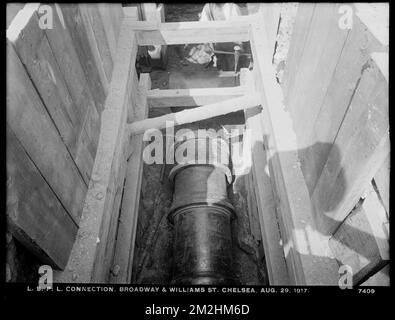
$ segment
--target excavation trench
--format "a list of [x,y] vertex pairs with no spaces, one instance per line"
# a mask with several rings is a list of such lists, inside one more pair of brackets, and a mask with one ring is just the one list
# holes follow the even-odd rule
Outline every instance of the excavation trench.
[[[189,129],[196,133],[198,129],[207,129],[230,134],[238,130],[235,136],[227,139],[228,153],[228,164],[221,167],[208,163],[204,165],[180,166],[176,164],[144,164],[143,171],[131,282],[141,284],[222,284],[263,285],[268,284],[257,210],[248,185],[249,174],[238,175],[234,169],[234,160],[237,155],[236,146],[242,149],[245,121],[243,112],[235,112],[226,115],[175,127],[174,132],[183,129]],[[239,85],[239,77],[231,72],[224,72],[190,63],[186,65],[181,64],[177,46],[168,46],[168,62],[166,71],[155,70],[150,73],[153,89],[171,89],[233,87]],[[164,112],[176,112],[184,109],[183,108],[156,108],[150,110],[150,117],[160,116]],[[163,128],[162,133],[165,138],[168,132]]]

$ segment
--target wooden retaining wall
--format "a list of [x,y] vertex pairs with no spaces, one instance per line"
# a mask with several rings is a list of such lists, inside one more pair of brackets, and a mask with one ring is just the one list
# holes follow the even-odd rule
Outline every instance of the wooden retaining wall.
[[[63,4],[59,5],[9,4],[7,8],[7,220],[12,234],[24,245],[35,253],[39,259],[57,269],[65,267],[76,236],[96,154],[100,130],[101,116],[111,81],[118,37],[123,16],[121,4],[75,5]],[[40,27],[40,21],[47,24],[47,28]],[[44,18],[48,13],[50,18]]]
[[[389,192],[390,160],[388,101],[388,21],[388,9],[369,4],[349,5],[344,8],[343,4],[306,4],[299,4],[284,75],[283,87],[285,107],[291,116],[298,144],[298,153],[303,173],[314,209],[316,228],[323,235],[330,236],[329,245],[339,265],[348,264],[354,273],[354,284],[362,283],[389,262],[388,247]],[[351,13],[351,28],[340,28],[339,21],[349,8]],[[388,278],[376,276],[382,282]]]

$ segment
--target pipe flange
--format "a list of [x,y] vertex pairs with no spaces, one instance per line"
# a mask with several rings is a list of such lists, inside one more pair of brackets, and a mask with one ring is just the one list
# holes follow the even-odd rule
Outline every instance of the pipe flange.
[[178,172],[188,167],[195,166],[211,166],[216,167],[222,170],[226,177],[228,184],[232,184],[233,178],[231,171],[227,166],[220,163],[205,164],[191,163],[182,163],[184,164],[179,164],[174,166],[170,171],[169,175],[169,179],[171,183],[174,183],[174,179]]

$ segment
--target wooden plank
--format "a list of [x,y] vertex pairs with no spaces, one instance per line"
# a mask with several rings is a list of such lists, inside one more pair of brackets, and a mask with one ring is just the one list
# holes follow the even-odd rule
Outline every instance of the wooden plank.
[[56,129],[24,69],[11,44],[7,41],[7,122],[15,133],[23,146],[45,179],[54,191],[74,221],[78,224],[81,213],[82,203],[87,188],[74,162],[62,141]]
[[[81,18],[81,22],[85,32],[87,36],[88,43],[85,45],[89,45],[92,56],[93,57],[92,62],[93,62],[97,72],[105,94],[107,94],[109,83],[111,79],[109,80],[105,71],[110,72],[108,66],[111,62],[111,59],[108,47],[104,50],[102,45],[104,41],[106,41],[104,34],[104,30],[100,30],[97,25],[99,23],[96,23],[96,29],[93,28],[92,24],[92,20],[90,19],[90,15],[92,8],[90,5],[82,4],[78,4],[79,18]],[[105,52],[105,56],[101,56],[101,49]],[[96,22],[100,22],[99,18]],[[107,68],[104,66],[107,65]]]
[[97,48],[91,47],[92,35],[86,27],[83,21],[78,5],[72,5],[62,4],[58,6],[62,13],[64,20],[64,26],[68,31],[72,40],[73,46],[76,52],[86,79],[88,82],[90,90],[95,101],[96,107],[99,115],[104,108],[104,105],[108,88],[105,87],[102,82],[103,78],[103,72],[100,73],[96,64],[97,56]]
[[[155,23],[159,26],[159,22],[160,23],[165,21],[164,10],[164,4],[148,3],[141,3],[140,6],[141,16],[142,20]],[[167,60],[166,54],[167,46],[155,45],[153,50],[148,50],[149,55],[150,53],[151,58],[156,59],[161,58],[163,64],[165,64]],[[157,56],[159,51],[160,56],[161,57]]]
[[389,260],[389,231],[388,227],[389,223],[389,218],[386,213],[384,207],[380,201],[377,194],[372,185],[369,185],[365,198],[362,204],[363,209],[366,213],[366,217],[370,225],[372,231],[371,235],[375,238],[379,252],[380,256],[385,260]]
[[[157,9],[157,20],[163,23],[165,22],[165,4],[163,3],[159,3]],[[165,45],[161,46],[161,52],[160,52],[162,64],[164,66],[166,66],[168,61],[167,48],[167,46],[163,46]]]
[[[132,136],[130,147],[131,154],[128,161],[125,186],[121,209],[120,217],[118,227],[116,247],[115,251],[111,277],[109,282],[118,283],[129,283],[131,279],[134,253],[139,204],[143,164],[142,154],[144,145],[143,134]],[[151,86],[150,79],[148,74],[141,74],[137,95],[138,99],[136,106],[136,120],[145,119],[148,115],[147,92]]]
[[110,12],[111,18],[112,16],[111,21],[112,21],[116,39],[117,39],[117,45],[120,34],[121,26],[123,23],[124,17],[125,17],[124,13],[122,9],[122,4],[118,3],[114,3],[110,5],[111,9]]
[[339,59],[330,84],[329,85],[317,116],[313,122],[314,126],[309,137],[309,141],[317,141],[321,142],[320,146],[313,149],[311,153],[306,153],[302,160],[304,165],[309,170],[304,170],[306,178],[309,182],[310,190],[314,189],[323,167],[326,161],[332,145],[335,139],[351,101],[360,80],[362,72],[366,67],[370,52],[380,49],[379,44],[359,20],[356,16],[353,20],[353,27],[350,31]]
[[109,200],[108,205],[105,209],[106,213],[102,222],[100,240],[102,244],[96,255],[96,260],[94,266],[94,270],[93,277],[105,279],[105,283],[109,281],[111,267],[115,251],[117,226],[118,227],[121,202],[124,187],[127,162],[127,158],[129,154],[129,137],[126,124],[126,118],[127,106],[131,103],[125,96],[125,102],[124,113],[122,114],[121,123],[119,126],[120,135],[115,149],[114,156],[115,161],[111,170],[111,175],[108,189],[111,194],[112,200],[112,204]]
[[276,40],[278,27],[279,23],[280,15],[281,3],[259,3],[259,12],[263,17],[266,30],[267,33],[268,45],[272,52],[272,56],[274,53]]
[[372,187],[370,187],[368,194],[362,205],[354,210],[345,220],[336,231],[329,241],[329,245],[340,265],[347,265],[351,267],[353,274],[353,284],[357,285],[382,268],[385,264],[389,262],[389,244],[388,237],[383,226],[385,221],[385,214],[384,209],[379,202],[376,194]]
[[317,222],[321,227],[323,232],[332,233],[339,224],[352,209],[355,205],[390,152],[389,137],[388,104],[388,83],[375,62],[370,60],[363,73],[348,110],[317,184],[312,197],[317,216]]
[[94,105],[90,103],[89,108],[84,121],[82,130],[79,137],[78,143],[78,147],[76,155],[74,159],[76,163],[88,184],[89,184],[90,179],[95,157],[99,138],[100,130],[100,118]]
[[314,120],[321,104],[335,68],[349,30],[347,29],[343,30],[338,27],[339,16],[338,9],[341,4],[327,3],[322,3],[316,5],[304,49],[294,81],[293,94],[288,96],[287,105],[287,109],[290,110],[294,123],[294,127],[298,140],[299,147],[304,147],[309,145],[310,131],[314,124]]
[[214,117],[249,108],[255,107],[259,103],[257,94],[252,94],[250,95],[231,99],[216,103],[190,109],[153,118],[136,121],[129,125],[129,131],[131,135],[138,134],[150,129],[162,129],[167,127],[165,126],[174,126],[197,121]]
[[80,6],[82,14],[86,19],[86,23],[90,25],[90,28],[93,32],[94,40],[91,45],[96,44],[97,50],[99,54],[97,58],[97,64],[103,68],[104,72],[107,82],[107,86],[111,79],[113,67],[113,59],[109,43],[108,44],[106,29],[109,27],[104,25],[99,12],[98,5],[91,5],[81,4]]
[[375,3],[377,4],[369,3],[356,3],[355,6],[356,10],[356,14],[363,23],[367,26],[370,31],[380,43],[384,46],[388,46],[389,42],[389,3]]
[[360,285],[363,286],[390,286],[390,264],[387,264],[387,265],[364,282]]
[[[78,147],[76,151],[76,156],[74,159],[77,166],[78,166],[82,176],[87,185],[89,185],[89,183],[94,162],[94,154],[92,157],[91,150],[91,145],[90,138],[88,134],[84,128],[80,134],[79,140]],[[96,152],[96,147],[95,150]]]
[[157,12],[157,4],[155,3],[141,3],[140,5],[142,17],[143,22],[144,21],[160,21],[160,19],[158,19]]
[[234,72],[222,71],[206,71],[202,72],[168,72],[168,83],[169,89],[183,89],[206,88],[233,87],[238,85],[238,79]]
[[125,21],[127,21],[129,27],[134,31],[158,31],[160,28],[160,23],[157,21],[140,21],[132,19],[126,16]]
[[281,235],[283,239],[288,270],[291,283],[308,285],[337,284],[338,274],[338,267],[336,261],[331,257],[327,242],[328,238],[317,230],[314,221],[314,216],[307,187],[301,170],[297,154],[298,147],[290,116],[283,108],[283,97],[281,89],[276,81],[274,69],[271,62],[271,49],[266,46],[267,40],[264,24],[257,21],[251,27],[251,44],[254,60],[255,89],[260,95],[261,103],[263,107],[263,114],[261,118],[263,133],[267,142],[269,160],[272,170],[271,176],[275,182],[275,193],[279,200],[279,209],[281,213],[280,226],[286,233]]
[[66,212],[56,195],[44,179],[8,125],[7,126],[7,218],[9,229],[18,240],[39,258],[42,263],[46,263],[55,268],[62,268],[66,265],[69,254],[71,250],[78,227]]
[[[90,163],[84,160],[90,157],[86,153],[90,144],[94,144],[94,153],[97,144],[98,134],[97,129],[92,139],[81,138],[84,130],[90,132],[89,128],[84,129],[84,124],[91,124],[92,120],[97,122],[93,124],[98,130],[99,120],[96,111],[86,112],[95,108],[82,68],[76,55],[70,37],[61,24],[62,15],[57,5],[52,5],[54,28],[43,30],[39,27],[37,12],[39,4],[27,4],[16,21],[9,28],[8,35],[34,83],[50,115],[87,185],[89,181],[88,177],[92,168],[86,165]],[[83,142],[87,145],[79,145]]]
[[114,61],[116,54],[117,37],[115,33],[114,26],[112,21],[112,17],[110,13],[110,11],[117,5],[105,3],[99,3],[97,6],[98,11],[103,24],[106,37],[108,46],[111,53],[112,62],[113,61]]
[[80,283],[99,282],[108,282],[109,268],[113,256],[111,251],[115,240],[115,232],[111,233],[114,223],[118,218],[120,199],[120,194],[125,176],[128,134],[126,127],[127,114],[130,102],[130,79],[135,72],[135,57],[137,50],[137,44],[134,36],[124,24],[120,33],[112,80],[110,85],[109,94],[106,100],[106,107],[103,111],[99,142],[91,179],[86,198],[79,231],[69,259],[67,267],[64,272],[54,274],[54,282],[76,282]]
[[[337,65],[340,56],[343,50],[345,42],[349,33],[349,29],[342,29],[338,27],[339,19],[339,9],[342,4],[317,4],[311,26],[313,31],[304,48],[304,54],[300,65],[298,71],[300,77],[297,81],[301,81],[301,87],[290,100],[288,106],[293,112],[294,127],[298,138],[299,147],[304,147],[309,146],[316,141],[312,132],[316,119]],[[318,24],[314,23],[317,16]]]
[[[73,157],[83,176],[88,185],[92,169],[98,140],[98,131],[92,138],[88,133],[92,132],[89,127],[96,126],[97,129],[100,125],[97,110],[101,109],[103,103],[100,99],[100,95],[96,95],[92,96],[90,87],[75,49],[69,31],[66,27],[62,11],[59,5],[52,3],[54,28],[45,30],[46,35],[52,50],[65,81],[69,93],[77,109],[75,112],[79,121],[75,128],[75,131],[78,138],[76,145],[76,152]],[[97,121],[93,126],[92,121]]]
[[24,65],[40,96],[61,137],[73,156],[75,155],[77,142],[76,127],[80,126],[77,108],[73,103],[68,91],[62,75],[43,30],[39,26],[39,19],[37,15],[39,4],[27,4],[10,26],[7,31],[7,38],[13,45],[17,54]]
[[[140,31],[136,31],[137,40],[139,45],[161,45],[184,44],[192,43],[227,42],[249,41],[248,27],[252,19],[249,20],[215,21],[207,21],[203,23],[198,21],[188,22],[177,22],[161,23],[158,30],[154,30],[158,24],[155,22],[146,26],[150,30]],[[142,23],[134,21],[129,18],[125,18],[125,23],[130,26],[131,31],[135,30],[136,26]]]
[[139,10],[137,6],[126,6],[122,7],[124,15],[124,16],[132,19],[136,21],[140,20],[139,19],[139,14],[138,10]]
[[289,102],[289,97],[293,96],[293,91],[294,85],[298,85],[296,84],[295,79],[298,73],[298,69],[300,65],[300,62],[303,56],[304,48],[310,29],[311,22],[313,14],[314,14],[315,4],[311,3],[299,3],[295,20],[287,58],[284,73],[283,85],[284,91],[284,102],[287,109]]
[[389,153],[386,159],[374,177],[374,181],[377,187],[379,194],[381,200],[385,208],[388,215],[390,214],[389,206],[389,202],[390,180],[390,165],[391,167],[390,159],[390,155]]
[[25,3],[8,3],[6,9],[6,28],[8,28],[12,21],[20,10],[24,7]]
[[183,106],[188,107],[198,106],[215,103],[225,100],[243,96],[246,90],[242,87],[231,87],[227,88],[182,89],[158,90],[160,89],[150,90],[147,94],[148,104],[150,108]]
[[[277,221],[276,203],[273,196],[270,178],[266,169],[267,159],[267,155],[264,148],[263,134],[261,126],[261,118],[262,114],[251,109],[245,110],[246,124],[246,130],[245,135],[248,134],[251,140],[246,139],[242,147],[248,149],[249,154],[248,158],[252,159],[252,165],[250,175],[252,175],[253,189],[248,191],[254,193],[258,210],[259,219],[261,227],[261,237],[262,237],[266,263],[269,280],[269,285],[288,285],[289,281],[288,272],[285,260],[283,248],[281,244],[281,237]],[[240,83],[253,91],[253,83],[252,74],[246,69],[242,69]],[[249,163],[245,156],[243,160]]]

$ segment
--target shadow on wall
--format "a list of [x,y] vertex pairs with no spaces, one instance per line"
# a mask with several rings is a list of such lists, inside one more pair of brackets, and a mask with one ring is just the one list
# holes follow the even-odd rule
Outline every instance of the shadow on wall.
[[[279,157],[286,158],[288,153],[291,158],[296,154],[300,156],[325,152],[331,153],[330,161],[327,165],[331,168],[338,168],[331,182],[327,187],[326,192],[322,192],[315,202],[315,207],[311,205],[313,219],[301,229],[292,227],[290,217],[285,216],[285,212],[277,212],[277,218],[280,226],[281,235],[283,242],[284,257],[300,255],[301,259],[287,259],[288,274],[293,273],[299,283],[312,281],[311,273],[308,280],[296,272],[300,265],[291,265],[289,261],[294,260],[296,264],[301,263],[305,266],[310,266],[312,270],[318,270],[314,284],[331,285],[338,285],[339,275],[339,268],[342,263],[335,258],[327,245],[330,237],[341,245],[350,249],[373,263],[367,253],[380,248],[367,249],[356,239],[365,239],[367,243],[375,244],[386,239],[377,239],[364,231],[344,223],[342,227],[342,233],[350,235],[351,239],[337,235],[336,231],[332,234],[327,232],[325,226],[339,223],[328,215],[338,208],[347,190],[347,182],[343,170],[339,168],[342,156],[339,148],[334,144],[318,142],[308,147],[274,154],[268,161],[278,161]],[[306,184],[310,198],[314,188],[311,177],[308,176],[310,168],[304,167],[305,163],[300,164],[306,180]],[[255,141],[252,148],[253,152],[261,152],[267,144],[267,135],[260,141]],[[268,175],[267,162],[265,158],[260,160],[264,161],[265,175],[274,187],[274,179]],[[250,173],[251,167],[233,180],[235,184]],[[323,248],[321,243],[323,239],[325,244]],[[322,168],[318,168],[318,172],[322,172]],[[313,237],[318,237],[316,242]],[[360,280],[356,285],[364,281]],[[307,206],[310,204],[301,204]]]

